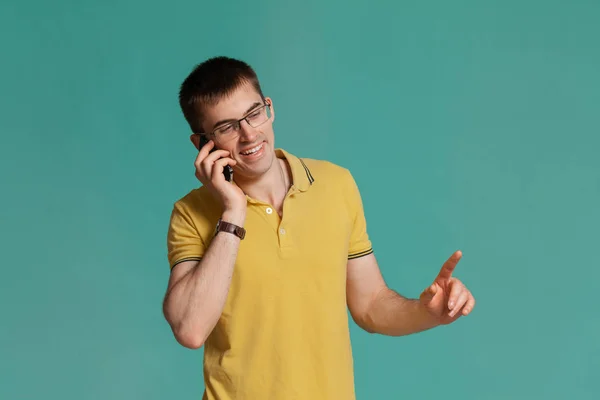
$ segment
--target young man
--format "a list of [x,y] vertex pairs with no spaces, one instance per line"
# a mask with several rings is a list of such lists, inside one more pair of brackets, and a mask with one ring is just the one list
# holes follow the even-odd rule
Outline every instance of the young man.
[[[273,101],[263,94],[255,72],[243,61],[218,56],[201,64],[182,82],[179,103],[192,130],[191,141],[199,151],[195,162],[196,176],[202,184],[174,204],[168,232],[168,256],[171,272],[164,304],[164,313],[178,342],[189,348],[204,348],[205,399],[318,400],[354,399],[353,365],[347,314],[348,308],[354,321],[368,332],[390,335],[406,335],[451,322],[472,311],[475,301],[468,289],[451,275],[462,254],[457,251],[447,260],[431,285],[416,300],[406,299],[386,286],[371,247],[358,188],[349,170],[325,161],[301,158],[275,146],[273,123],[275,114]],[[225,180],[224,169],[227,165],[233,168],[233,182]]]

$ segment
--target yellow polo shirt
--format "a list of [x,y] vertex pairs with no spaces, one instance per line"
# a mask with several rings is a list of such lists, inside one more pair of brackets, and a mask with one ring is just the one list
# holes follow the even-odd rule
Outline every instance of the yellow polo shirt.
[[[270,205],[248,197],[248,208],[245,223],[246,235],[240,244],[228,297],[219,321],[204,345],[205,400],[351,400],[355,398],[352,355],[346,297],[346,272],[348,259],[364,256],[372,252],[360,195],[356,183],[348,170],[326,161],[299,158],[281,149],[276,149],[277,157],[287,159],[293,176],[293,184],[284,202],[283,219]],[[216,224],[222,213],[220,206],[203,186],[193,190],[174,204],[168,234],[168,258],[171,268],[183,260],[199,260],[210,243]]]

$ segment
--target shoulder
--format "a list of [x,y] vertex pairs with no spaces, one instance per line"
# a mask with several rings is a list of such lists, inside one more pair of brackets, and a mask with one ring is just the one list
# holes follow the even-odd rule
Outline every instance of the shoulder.
[[314,194],[318,197],[321,204],[333,204],[341,209],[347,210],[350,218],[354,218],[355,214],[362,206],[362,201],[359,189],[356,181],[352,173],[348,167],[328,160],[302,157],[300,159],[306,166],[310,173],[314,178],[313,186],[314,190]]
[[310,174],[314,179],[314,187],[318,189],[314,192],[332,201],[337,202],[341,201],[347,204],[352,209],[356,208],[362,201],[359,187],[354,175],[348,167],[333,162],[328,160],[302,157],[300,159],[306,166]]
[[214,215],[219,215],[219,206],[214,198],[204,186],[192,190],[183,196],[179,198],[174,202],[173,209],[173,214],[181,214],[186,216],[196,222],[207,221],[209,224],[214,219]]
[[347,182],[352,179],[352,172],[346,167],[328,160],[311,158],[301,157],[299,159],[304,163],[316,182],[319,180],[323,180],[329,182]]

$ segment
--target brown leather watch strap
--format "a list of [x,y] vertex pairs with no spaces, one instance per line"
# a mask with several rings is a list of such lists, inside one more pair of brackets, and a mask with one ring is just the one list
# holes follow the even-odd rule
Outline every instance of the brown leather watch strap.
[[246,232],[245,229],[234,224],[219,220],[216,227],[215,234],[216,235],[217,233],[221,231],[233,234],[243,240]]

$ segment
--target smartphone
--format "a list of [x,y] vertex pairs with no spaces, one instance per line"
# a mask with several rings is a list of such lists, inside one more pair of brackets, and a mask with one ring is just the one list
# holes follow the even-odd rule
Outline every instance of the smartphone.
[[[228,182],[232,182],[233,178],[233,170],[231,166],[227,164],[224,168],[223,173],[225,178]],[[199,147],[200,149],[209,142],[208,138],[204,135],[198,135],[200,136]],[[215,145],[211,151],[210,150],[211,153],[217,149]]]

